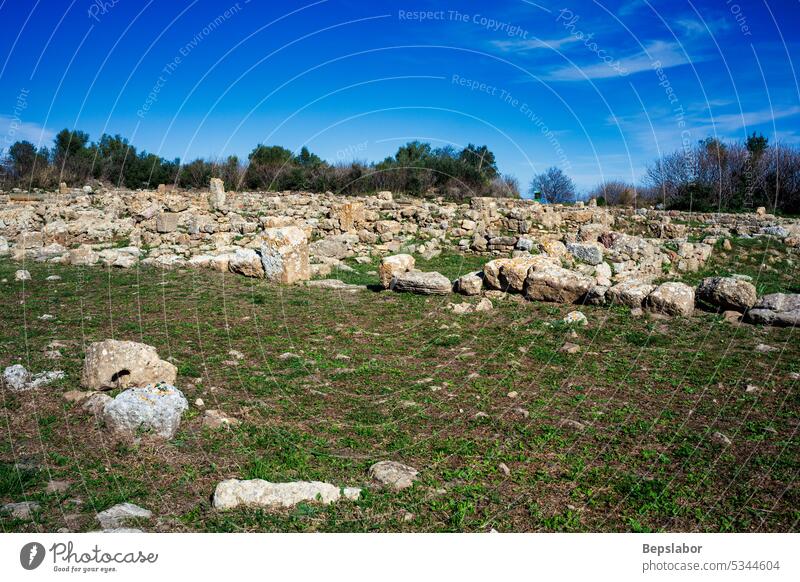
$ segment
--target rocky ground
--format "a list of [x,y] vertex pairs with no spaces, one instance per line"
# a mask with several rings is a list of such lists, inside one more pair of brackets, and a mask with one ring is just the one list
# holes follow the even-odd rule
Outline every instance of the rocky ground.
[[794,531],[798,523],[797,385],[800,349],[794,330],[800,316],[799,223],[765,214],[715,215],[574,206],[544,206],[527,201],[476,199],[462,205],[436,200],[399,199],[387,193],[360,199],[302,193],[228,193],[216,182],[208,193],[67,190],[38,196],[16,192],[0,195],[1,367],[4,371],[1,414],[9,436],[0,447],[0,521],[6,531],[107,530],[182,531],[490,531]]

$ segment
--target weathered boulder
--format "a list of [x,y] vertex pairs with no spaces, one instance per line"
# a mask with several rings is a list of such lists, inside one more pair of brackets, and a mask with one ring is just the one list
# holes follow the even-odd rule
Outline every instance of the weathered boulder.
[[401,490],[412,486],[418,475],[417,469],[407,465],[394,461],[381,461],[372,465],[369,469],[369,476],[382,485],[397,490]]
[[17,270],[15,273],[15,280],[18,281],[27,281],[31,280],[31,276],[28,270]]
[[437,272],[410,271],[403,273],[397,274],[392,280],[390,284],[391,289],[398,292],[408,292],[420,294],[435,295],[443,295],[451,292],[453,286],[450,280],[446,277]]
[[696,289],[697,300],[716,308],[720,308],[724,310],[734,310],[743,312],[754,306],[757,300],[757,293],[755,287],[749,282],[743,279],[734,277],[711,277],[703,279]]
[[265,278],[276,283],[291,284],[310,279],[309,252],[307,238],[303,230],[295,226],[283,226],[285,227],[267,228],[261,236],[261,258]]
[[357,488],[341,488],[329,483],[314,481],[307,482],[303,481],[283,483],[272,483],[261,479],[245,480],[229,479],[219,483],[215,490],[213,500],[213,508],[221,510],[233,509],[240,506],[251,507],[291,507],[302,502],[316,502],[324,504],[330,504],[342,498],[355,500],[359,498],[361,490]]
[[609,288],[606,294],[606,299],[614,303],[628,306],[633,309],[638,308],[642,308],[644,301],[655,288],[655,286],[635,279],[629,279]]
[[746,320],[751,323],[780,326],[800,326],[800,294],[790,294],[776,293],[766,295],[759,299],[752,309],[748,310],[746,314]]
[[265,274],[262,258],[254,249],[237,249],[233,255],[228,256],[227,266],[230,272],[248,277],[257,278],[264,278]]
[[565,303],[573,303],[578,301],[586,295],[594,286],[594,279],[585,275],[559,267],[552,266],[539,269],[531,269],[526,280],[525,291],[525,296],[531,300]]
[[695,293],[693,288],[681,282],[665,282],[652,291],[646,300],[646,305],[647,309],[653,312],[686,317],[691,316],[694,310],[695,302]]
[[82,386],[93,390],[154,384],[159,382],[174,383],[177,375],[177,368],[172,364],[160,359],[155,348],[145,344],[129,341],[107,340],[93,343],[87,349],[81,379]]
[[188,408],[188,402],[181,391],[169,384],[162,383],[143,387],[131,388],[121,393],[104,407],[102,417],[107,427],[115,432],[134,437],[139,431],[150,432],[159,437],[170,440],[179,428],[182,413]]
[[414,257],[408,254],[399,254],[390,256],[383,258],[379,267],[378,272],[380,282],[384,289],[388,289],[394,276],[401,274],[414,269],[415,265],[415,261]]

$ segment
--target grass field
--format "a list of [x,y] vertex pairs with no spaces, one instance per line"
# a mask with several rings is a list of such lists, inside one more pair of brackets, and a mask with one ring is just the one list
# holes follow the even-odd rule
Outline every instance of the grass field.
[[[153,510],[154,518],[141,526],[148,531],[489,531],[796,531],[800,517],[797,375],[800,371],[800,344],[795,330],[730,324],[711,312],[688,319],[636,318],[623,308],[582,307],[590,325],[572,330],[559,322],[573,307],[504,299],[490,312],[458,317],[444,308],[458,297],[437,298],[368,291],[348,293],[299,287],[281,287],[224,273],[152,269],[112,270],[26,263],[33,277],[24,287],[13,279],[19,264],[0,261],[0,295],[0,366],[20,362],[33,372],[62,368],[67,377],[48,387],[20,394],[1,390],[0,503],[28,500],[41,504],[33,522],[0,517],[3,531],[97,530],[94,514],[124,500]],[[236,428],[213,431],[202,427],[202,411],[191,405],[176,439],[167,443],[141,438],[137,443],[115,438],[61,393],[78,388],[84,346],[107,337],[147,342],[179,367],[178,386],[188,397],[243,421]],[[323,506],[304,504],[285,511],[241,510],[222,513],[211,509],[210,498],[219,480],[236,477],[276,481],[315,480],[366,488],[360,501]],[[734,271],[755,275],[762,290],[798,291],[797,260],[763,242],[739,241],[730,254],[717,253],[701,275]],[[400,493],[371,486],[366,470],[373,462],[398,459],[421,470],[416,485]],[[480,267],[487,259],[446,255],[417,265],[453,277]],[[352,282],[376,283],[375,264],[335,275]],[[46,493],[48,480],[70,481],[67,491]],[[62,342],[60,360],[44,357],[52,341]],[[558,351],[567,340],[582,346],[576,355]],[[711,436],[723,432],[733,443],[725,446]],[[754,350],[759,343],[778,348],[769,354]],[[231,349],[245,354],[241,361],[228,354]],[[285,351],[302,357],[279,359]],[[53,273],[62,280],[44,282]]]

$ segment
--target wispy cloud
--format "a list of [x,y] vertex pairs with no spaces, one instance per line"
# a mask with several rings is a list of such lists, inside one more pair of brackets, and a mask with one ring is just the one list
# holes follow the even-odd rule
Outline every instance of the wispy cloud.
[[676,28],[686,36],[694,37],[708,34],[712,35],[720,32],[729,29],[730,25],[728,21],[724,19],[709,20],[703,21],[689,17],[676,19],[675,24]]
[[547,75],[548,80],[565,81],[576,81],[611,78],[630,75],[649,70],[653,70],[654,63],[659,63],[660,68],[665,69],[684,65],[690,62],[679,43],[656,40],[648,43],[643,50],[638,53],[626,56],[610,62],[603,61],[584,66],[563,66],[555,69]]
[[800,114],[800,105],[791,107],[775,109],[767,109],[738,113],[733,113],[720,115],[703,120],[710,126],[713,125],[720,131],[725,133],[732,132],[745,128],[771,123],[776,120]]
[[563,38],[546,40],[539,38],[523,39],[496,40],[491,42],[493,46],[505,52],[521,52],[540,49],[547,49],[556,50],[572,43],[578,42],[579,39],[574,35],[570,35]]

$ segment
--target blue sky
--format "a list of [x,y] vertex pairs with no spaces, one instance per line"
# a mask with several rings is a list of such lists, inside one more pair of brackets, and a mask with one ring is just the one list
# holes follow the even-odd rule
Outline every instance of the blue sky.
[[558,164],[585,190],[603,179],[639,180],[646,165],[659,155],[711,135],[726,139],[742,139],[754,130],[786,143],[800,142],[799,0],[578,0],[554,3],[517,0],[490,2],[364,2],[337,0],[299,2],[132,0],[0,0],[0,96],[0,148],[19,138],[49,145],[55,132],[65,127],[83,129],[96,140],[103,132],[126,135],[136,146],[169,158],[223,157],[234,153],[244,158],[257,143],[280,144],[295,150],[305,145],[328,161],[381,160],[406,141],[419,138],[440,145],[486,144],[496,153],[500,171],[517,176],[524,187],[535,173]]

